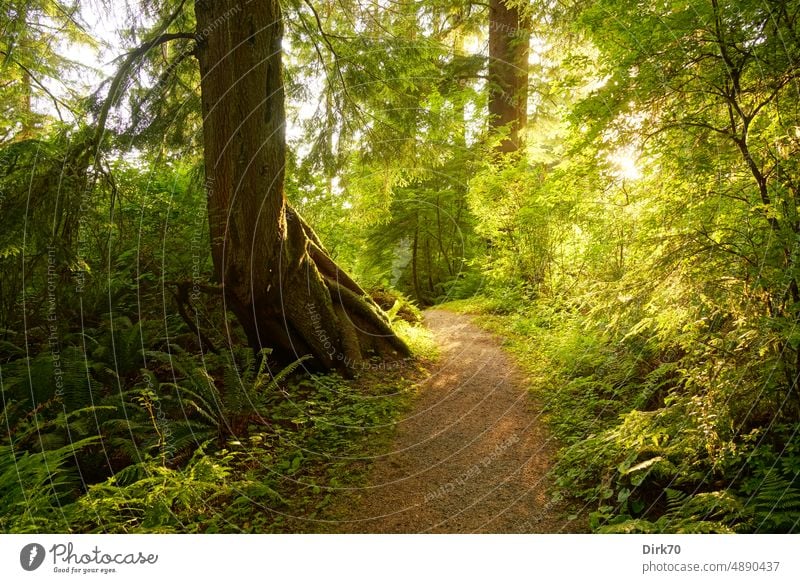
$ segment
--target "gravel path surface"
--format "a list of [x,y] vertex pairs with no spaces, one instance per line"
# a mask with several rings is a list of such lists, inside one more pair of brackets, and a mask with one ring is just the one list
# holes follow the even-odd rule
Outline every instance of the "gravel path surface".
[[425,322],[435,334],[442,353],[441,360],[424,383],[410,413],[399,422],[391,453],[376,460],[371,469],[369,484],[352,499],[344,520],[338,523],[337,531],[368,533],[549,533],[574,531],[578,526],[564,518],[563,508],[555,507],[549,500],[545,476],[552,463],[553,445],[533,402],[525,389],[523,375],[501,348],[496,338],[472,324],[469,317],[441,310],[428,310],[425,315]]

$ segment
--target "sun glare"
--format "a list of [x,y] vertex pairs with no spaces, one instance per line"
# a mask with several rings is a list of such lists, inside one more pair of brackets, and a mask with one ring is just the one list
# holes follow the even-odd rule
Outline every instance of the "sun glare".
[[620,179],[631,181],[640,179],[643,176],[637,164],[639,153],[637,149],[631,146],[627,146],[617,150],[608,156],[608,160],[612,164],[614,176]]

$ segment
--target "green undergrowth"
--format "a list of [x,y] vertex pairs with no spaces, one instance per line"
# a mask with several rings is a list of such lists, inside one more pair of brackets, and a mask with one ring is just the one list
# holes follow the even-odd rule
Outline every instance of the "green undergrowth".
[[430,360],[438,358],[438,349],[432,332],[426,327],[421,325],[423,318],[422,312],[417,305],[403,294],[386,288],[369,291],[378,305],[385,310],[392,323],[393,328],[398,335],[408,346],[413,354],[418,358]]
[[[164,320],[110,314],[78,332],[69,332],[65,315],[59,341],[47,344],[47,328],[32,328],[27,337],[42,333],[39,352],[24,349],[26,336],[3,329],[0,341],[0,424],[5,428],[0,437],[0,533],[156,533],[319,532],[329,525],[320,518],[334,499],[363,482],[370,458],[392,438],[394,422],[408,405],[428,363],[437,357],[432,333],[420,325],[420,310],[400,293],[383,290],[387,315],[415,357],[396,361],[375,359],[351,365],[348,377],[309,373],[306,356],[286,367],[276,366],[268,349],[256,356],[241,340],[224,349],[200,350],[197,338],[180,318]],[[209,325],[207,345],[225,346],[225,339]],[[242,337],[233,326],[234,340]]]
[[[136,533],[244,533],[317,532],[328,528],[318,517],[337,496],[363,482],[370,455],[382,451],[393,432],[393,423],[410,402],[416,381],[424,375],[426,360],[418,358],[393,363],[369,361],[355,369],[353,380],[334,375],[299,374],[300,363],[274,374],[245,358],[244,367],[222,366],[216,370],[210,354],[204,366],[196,356],[184,355],[170,359],[171,383],[156,362],[169,360],[166,355],[152,354],[150,370],[142,370],[137,384],[126,397],[105,407],[114,411],[110,417],[99,405],[62,416],[56,424],[75,433],[90,432],[91,421],[106,414],[107,422],[97,423],[101,435],[41,451],[21,451],[22,440],[1,445],[0,476],[3,485],[0,529],[4,532]],[[135,431],[139,449],[123,467],[104,480],[86,485],[84,467],[99,456],[110,455],[124,431]],[[61,434],[58,427],[41,426],[42,435]],[[54,398],[56,408],[63,406],[61,396]]]
[[[198,450],[188,466],[181,470],[167,470],[157,465],[133,469],[93,489],[75,505],[81,515],[92,517],[87,524],[80,525],[79,531],[168,532],[313,532],[326,529],[326,524],[317,520],[322,512],[338,494],[361,483],[368,468],[368,455],[380,451],[392,433],[392,423],[411,398],[413,380],[419,369],[386,369],[378,362],[375,369],[364,373],[354,382],[333,375],[313,376],[294,383],[285,391],[276,393],[271,402],[271,419],[263,426],[251,427],[246,438],[229,440],[224,448],[208,452]],[[126,519],[109,522],[109,515]]]
[[703,369],[684,352],[635,334],[619,337],[584,315],[544,302],[514,303],[482,297],[448,303],[444,308],[474,315],[476,324],[498,335],[530,379],[530,391],[544,409],[546,421],[561,445],[553,472],[556,489],[553,497],[577,500],[590,515],[590,527],[596,532],[681,533],[728,532],[796,532],[800,515],[800,442],[797,421],[761,416],[755,405],[741,414],[736,393],[745,393],[749,387],[740,382],[731,395],[697,372]]

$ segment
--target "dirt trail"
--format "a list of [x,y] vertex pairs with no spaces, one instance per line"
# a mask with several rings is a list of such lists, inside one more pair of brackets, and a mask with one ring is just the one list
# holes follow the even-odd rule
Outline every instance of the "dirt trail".
[[546,474],[552,463],[553,446],[524,386],[524,376],[500,347],[496,338],[472,324],[469,317],[441,310],[428,310],[425,315],[426,323],[434,333],[442,353],[442,358],[423,385],[412,411],[399,422],[391,453],[375,461],[370,472],[369,486],[358,492],[351,501],[345,519],[338,523],[339,532],[384,533],[533,533],[574,531],[578,526],[564,519],[562,509],[553,507],[547,494]]

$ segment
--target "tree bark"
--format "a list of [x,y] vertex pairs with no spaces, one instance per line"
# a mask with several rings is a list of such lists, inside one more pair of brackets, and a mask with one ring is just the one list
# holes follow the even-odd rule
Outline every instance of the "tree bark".
[[207,201],[215,278],[222,283],[226,305],[237,316],[253,349],[272,348],[272,358],[283,363],[311,353],[316,368],[346,371],[368,356],[396,357],[409,355],[408,347],[395,335],[385,314],[348,275],[338,268],[308,224],[287,203],[284,193],[284,172],[286,156],[284,98],[281,47],[283,28],[279,0],[260,0],[242,8],[240,0],[197,0],[195,4],[198,38],[197,54],[200,66]]
[[412,279],[415,296],[418,301],[423,302],[419,284],[418,267],[418,257],[419,235],[419,217],[417,213],[412,250]]
[[515,152],[523,147],[524,133],[527,121],[528,79],[528,62],[531,24],[529,18],[522,14],[518,8],[507,6],[506,0],[489,0],[489,63],[488,67],[489,85],[489,110],[490,126],[494,131],[504,127],[508,133],[497,148],[498,152],[503,153]]

